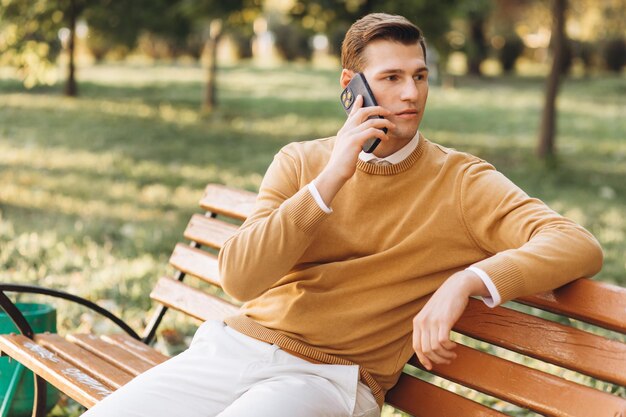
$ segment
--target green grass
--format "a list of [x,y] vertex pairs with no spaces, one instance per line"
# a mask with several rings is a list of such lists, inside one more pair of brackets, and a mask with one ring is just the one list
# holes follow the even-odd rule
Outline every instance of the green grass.
[[[182,230],[196,207],[205,183],[216,182],[256,190],[274,153],[287,142],[333,135],[345,119],[338,101],[338,71],[289,66],[272,69],[245,66],[220,69],[219,109],[209,116],[198,113],[204,74],[198,67],[168,66],[151,67],[113,65],[80,69],[80,99],[62,98],[60,86],[25,91],[14,78],[0,78],[0,281],[34,283],[64,289],[100,302],[130,322],[135,329],[142,330],[151,307],[148,295],[157,277],[171,272],[166,262],[175,243],[182,240]],[[484,157],[534,197],[541,198],[556,210],[580,222],[597,236],[606,252],[605,266],[598,279],[626,286],[626,79],[617,77],[565,81],[559,101],[558,167],[548,168],[534,157],[542,100],[543,81],[535,78],[459,79],[455,90],[432,86],[428,106],[421,130],[430,140]],[[59,303],[60,332],[70,329],[105,331],[112,327],[71,304]],[[168,315],[163,328],[174,328],[191,335],[196,323],[175,314]]]

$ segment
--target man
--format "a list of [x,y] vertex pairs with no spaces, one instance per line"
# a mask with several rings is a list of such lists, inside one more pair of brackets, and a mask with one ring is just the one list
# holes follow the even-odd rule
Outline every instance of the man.
[[[428,85],[425,46],[421,31],[403,17],[373,13],[356,22],[347,33],[342,48],[341,87],[345,87],[358,71],[364,74],[380,106],[362,108],[362,97],[357,97],[352,111],[335,137],[290,144],[277,153],[263,180],[254,212],[224,246],[219,259],[224,291],[244,302],[240,315],[201,326],[186,352],[134,380],[93,409],[90,415],[283,416],[379,416],[385,393],[395,384],[406,361],[415,353],[426,368],[455,360],[450,332],[472,296],[481,296],[490,307],[520,296],[558,287],[576,278],[595,274],[601,268],[602,254],[597,242],[587,231],[528,196],[487,163],[475,157],[433,144],[418,132],[427,101]],[[382,140],[372,155],[361,152],[363,143],[374,136]]]

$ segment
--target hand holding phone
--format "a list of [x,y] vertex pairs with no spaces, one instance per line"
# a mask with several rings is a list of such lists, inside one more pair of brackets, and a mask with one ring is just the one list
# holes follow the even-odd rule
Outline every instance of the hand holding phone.
[[[342,105],[347,114],[349,115],[351,111],[357,96],[360,95],[363,97],[363,107],[377,106],[378,105],[372,92],[363,74],[358,72],[351,80],[342,92],[340,97]],[[362,150],[367,153],[373,152],[381,140],[378,138],[370,138],[362,145]],[[387,134],[387,128],[381,129]],[[371,117],[384,118],[381,116],[373,116]]]

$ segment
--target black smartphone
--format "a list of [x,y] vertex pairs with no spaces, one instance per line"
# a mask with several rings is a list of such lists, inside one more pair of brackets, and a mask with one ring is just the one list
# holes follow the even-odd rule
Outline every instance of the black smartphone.
[[[373,94],[363,74],[361,73],[357,73],[342,92],[340,98],[342,105],[347,114],[349,114],[356,99],[359,94],[363,96],[363,107],[377,106],[377,103]],[[371,138],[365,142],[362,148],[364,152],[369,153],[373,152],[381,140],[378,138]],[[387,134],[387,128],[381,129]],[[373,117],[384,118],[381,116],[371,116]]]

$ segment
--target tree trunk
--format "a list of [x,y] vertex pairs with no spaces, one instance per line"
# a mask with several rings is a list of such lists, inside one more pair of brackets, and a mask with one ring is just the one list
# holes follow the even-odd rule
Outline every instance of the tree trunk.
[[545,159],[554,159],[555,153],[556,117],[556,100],[559,88],[564,58],[565,32],[565,13],[567,6],[566,0],[553,0],[553,11],[552,50],[553,60],[551,70],[546,83],[546,89],[545,100],[541,123],[540,132],[539,144],[537,152],[539,157]]
[[78,11],[77,9],[75,0],[71,0],[69,7],[69,29],[70,31],[67,50],[69,60],[68,67],[68,76],[65,87],[65,95],[71,97],[76,97],[78,93],[75,77],[75,49],[76,27],[76,23]]
[[209,37],[205,45],[205,53],[208,59],[207,66],[207,81],[203,105],[202,105],[203,112],[210,112],[216,108],[217,104],[217,91],[216,84],[217,62],[217,57],[218,45],[222,35],[222,25],[221,20],[217,19],[211,22],[210,26]]
[[481,75],[480,65],[486,56],[487,49],[484,32],[484,16],[473,16],[470,20],[470,39],[471,37],[470,52],[468,55],[468,74],[479,76]]

